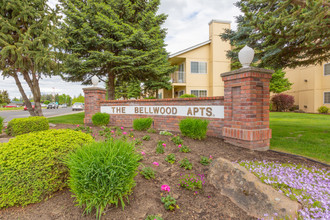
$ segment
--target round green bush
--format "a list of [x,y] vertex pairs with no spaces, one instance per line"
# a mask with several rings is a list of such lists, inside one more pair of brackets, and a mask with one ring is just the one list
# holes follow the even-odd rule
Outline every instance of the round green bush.
[[133,121],[133,128],[136,130],[141,131],[148,130],[151,126],[153,122],[153,119],[151,118],[138,118]]
[[325,114],[329,112],[329,108],[325,106],[322,106],[318,108],[318,112],[321,113]]
[[184,94],[179,97],[181,98],[194,98],[197,96],[193,94]]
[[106,113],[102,113],[98,112],[100,113],[95,113],[92,117],[92,121],[93,125],[98,126],[105,125],[105,126],[109,123],[110,119],[110,115]]
[[198,139],[200,140],[205,139],[208,128],[207,129],[209,122],[208,120],[197,119],[195,118],[187,118],[180,121],[179,126],[181,132],[183,136],[186,136],[194,139]]
[[47,118],[39,116],[34,116],[36,117],[21,118],[17,118],[13,119],[9,122],[7,126],[6,133],[11,136],[15,136],[32,132],[48,130],[49,128],[49,123]]
[[0,208],[20,205],[24,206],[31,203],[39,202],[48,197],[53,193],[61,189],[66,186],[66,181],[68,174],[68,170],[62,161],[67,155],[71,151],[86,143],[94,142],[93,138],[87,134],[67,129],[57,130],[54,129],[45,131],[35,132],[18,136],[7,143],[0,144]]
[[71,153],[67,159],[66,163],[70,170],[69,185],[76,198],[76,201],[80,207],[85,207],[85,211],[88,215],[95,207],[96,211],[96,216],[100,218],[105,207],[109,204],[114,204],[117,206],[120,201],[124,210],[124,198],[128,199],[128,196],[131,192],[135,184],[134,178],[137,174],[139,163],[138,161],[141,159],[141,155],[136,153],[134,144],[130,142],[126,142],[121,140],[116,140],[114,141],[94,143],[82,147]]

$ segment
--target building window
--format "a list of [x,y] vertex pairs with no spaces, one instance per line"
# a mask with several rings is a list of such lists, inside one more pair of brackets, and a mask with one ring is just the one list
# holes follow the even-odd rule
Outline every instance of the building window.
[[179,96],[184,95],[184,90],[182,90],[178,92],[178,97],[181,97]]
[[158,99],[162,99],[162,93],[159,93],[158,95]]
[[324,66],[324,75],[330,75],[330,63],[326,64]]
[[191,73],[206,74],[207,74],[207,62],[191,62]]
[[207,90],[191,90],[191,94],[196,96],[197,97],[207,97]]
[[324,104],[330,104],[330,92],[324,92]]

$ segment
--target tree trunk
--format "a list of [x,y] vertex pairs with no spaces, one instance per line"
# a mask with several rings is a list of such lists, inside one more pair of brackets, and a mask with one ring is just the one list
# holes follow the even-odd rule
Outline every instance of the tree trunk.
[[107,91],[108,89],[107,93],[108,91],[108,100],[115,100],[115,76],[113,72],[110,72],[108,75],[108,86]]
[[14,73],[13,76],[15,80],[17,87],[18,87],[21,94],[23,98],[25,104],[31,116],[36,116],[35,112],[34,112],[30,101],[26,95],[26,94],[22,86],[20,81],[19,80],[17,73]]
[[156,97],[154,98],[158,99],[159,95],[158,97],[159,94],[158,92],[159,92],[157,88],[156,90]]
[[25,80],[29,86],[31,91],[32,92],[35,103],[35,107],[34,111],[32,108],[32,110],[36,116],[43,116],[43,115],[40,103],[41,94],[40,93],[39,83],[34,71],[32,69],[32,80],[31,80],[29,75],[28,72],[24,72],[22,73]]

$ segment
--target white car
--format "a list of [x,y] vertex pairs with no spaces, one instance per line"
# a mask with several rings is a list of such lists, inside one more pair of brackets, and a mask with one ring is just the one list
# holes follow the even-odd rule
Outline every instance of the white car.
[[82,103],[76,102],[78,103],[74,103],[72,107],[72,111],[75,111],[84,110],[84,103]]

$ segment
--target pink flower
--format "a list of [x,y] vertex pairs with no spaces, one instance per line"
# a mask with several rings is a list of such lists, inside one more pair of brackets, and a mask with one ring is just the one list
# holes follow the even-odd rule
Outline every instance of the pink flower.
[[212,159],[214,158],[210,155],[209,158]]
[[88,128],[92,129],[92,127],[90,127]]
[[113,129],[111,132],[112,133],[114,133]]
[[79,127],[79,125],[76,126]]
[[159,166],[159,163],[155,162],[152,163],[156,166]]
[[167,185],[162,185],[161,188],[162,191],[166,191],[170,192],[170,187]]
[[145,155],[145,152],[142,151],[141,154],[144,155]]
[[125,129],[123,128],[125,127],[121,127],[121,130]]
[[182,145],[180,144],[179,143],[178,148],[181,148]]
[[135,138],[132,139],[135,140]]
[[166,144],[165,143],[161,144],[165,147],[166,147]]
[[134,129],[131,129],[132,132]]
[[124,135],[128,134],[126,133],[128,132],[123,132]]

